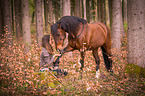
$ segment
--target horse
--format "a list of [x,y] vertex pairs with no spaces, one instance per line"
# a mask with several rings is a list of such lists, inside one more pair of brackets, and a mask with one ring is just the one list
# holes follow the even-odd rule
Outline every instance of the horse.
[[[113,73],[112,67],[111,50],[111,36],[110,31],[105,24],[101,23],[102,22],[87,23],[87,21],[86,20],[79,17],[73,16],[64,16],[54,24],[52,25],[51,26],[51,33],[54,39],[55,43],[56,50],[60,52],[61,54],[61,56],[57,58],[55,62],[56,66],[60,66],[56,64],[58,63],[59,65],[59,58],[65,53],[70,51],[79,50],[81,55],[81,59],[80,60],[81,65],[80,69],[81,69],[83,73],[84,64],[84,60],[85,52],[88,50],[92,50],[93,56],[95,58],[96,68],[96,78],[99,78],[99,68],[100,60],[98,54],[98,48],[101,47],[103,56],[107,71]],[[63,47],[64,41],[66,37],[66,33],[68,33],[68,43],[66,47],[64,49]]]

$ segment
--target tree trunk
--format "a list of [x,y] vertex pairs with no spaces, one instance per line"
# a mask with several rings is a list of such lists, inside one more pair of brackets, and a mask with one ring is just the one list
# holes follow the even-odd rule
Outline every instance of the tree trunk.
[[1,1],[3,5],[3,13],[4,25],[4,29],[6,34],[7,42],[6,40],[7,46],[8,48],[10,44],[11,46],[12,44],[12,27],[11,29],[12,25],[12,15],[11,4],[11,0],[3,0]]
[[101,22],[105,24],[106,24],[106,7],[105,0],[101,0],[101,10],[102,8],[101,15]]
[[30,52],[31,38],[30,24],[29,15],[29,0],[21,0],[21,6],[22,10],[21,8],[22,12],[22,29],[23,37],[23,41],[25,45],[25,50],[24,51],[26,54],[29,50]]
[[80,17],[83,17],[82,12],[82,8],[83,10],[82,6],[83,8],[82,3],[83,3],[82,0],[80,0],[80,9],[79,7],[80,13]]
[[70,11],[70,0],[63,0],[63,16],[70,16],[71,12]]
[[45,31],[47,31],[48,23],[48,4],[49,0],[44,0],[44,10],[45,22]]
[[101,0],[97,0],[97,18],[100,23],[101,21]]
[[52,5],[52,0],[49,0],[48,4],[49,2],[48,6],[49,5],[48,7],[49,11],[48,15],[49,13],[49,19],[50,23],[51,23],[55,22],[53,20],[53,12],[52,8],[53,10]]
[[106,24],[109,28],[110,26],[110,18],[109,5],[109,0],[106,0]]
[[90,3],[91,1],[90,0],[86,0],[86,11],[87,15],[86,13],[88,23],[90,23]]
[[42,42],[43,30],[43,26],[42,13],[42,1],[41,0],[37,0],[35,1],[36,3],[35,7],[36,5],[36,29],[37,37],[36,35],[37,42],[40,48],[42,44]]
[[[2,20],[3,16],[2,17],[3,14],[2,13],[3,9],[2,11],[2,6],[0,6],[0,40],[2,38],[2,34],[4,34],[3,30],[4,32],[3,27],[3,18]],[[2,5],[2,1],[0,1],[0,5]],[[1,47],[1,43],[0,45]]]
[[52,0],[53,1],[54,11],[55,15],[55,19],[57,22],[60,16],[59,12],[60,14],[60,7],[59,0]]
[[123,11],[123,22],[126,23],[127,23],[127,0],[122,0],[122,5],[123,9],[122,7]]
[[86,21],[86,0],[83,0],[84,12],[84,18]]
[[108,0],[109,12],[110,25],[110,29],[112,26],[112,0]]
[[105,0],[97,0],[97,7],[98,11],[97,9],[98,13],[98,21],[103,23],[106,24],[106,11]]
[[15,4],[15,16],[16,30],[16,38],[18,42],[20,42],[22,38],[21,39],[22,35],[22,21],[21,16],[22,18],[21,13],[21,1],[19,0],[15,0],[14,4],[15,2],[14,6]]
[[95,0],[91,0],[91,12],[92,10],[91,15],[91,21],[95,22],[93,21],[95,21],[95,16],[96,8],[96,4]]
[[119,52],[121,51],[121,33],[123,29],[122,13],[121,1],[122,0],[112,0],[112,25],[111,32],[112,30],[111,34],[112,48]]
[[80,17],[80,0],[75,0],[75,16]]
[[127,13],[128,19],[127,17],[128,21],[128,64],[133,63],[137,65],[141,66],[145,68],[145,0],[129,0],[127,1],[128,7]]

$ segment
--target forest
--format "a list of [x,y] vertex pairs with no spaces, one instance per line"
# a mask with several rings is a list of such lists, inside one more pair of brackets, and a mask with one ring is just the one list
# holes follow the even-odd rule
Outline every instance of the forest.
[[[58,95],[63,96],[74,95],[85,96],[83,95],[94,96],[114,96],[119,95],[124,96],[141,96],[145,95],[145,28],[145,0],[0,0],[0,67],[0,96],[23,95],[35,95],[41,96]],[[53,75],[46,71],[44,72],[39,72],[40,64],[40,56],[42,48],[42,36],[46,35],[50,35],[50,43],[53,47],[54,53],[58,54],[55,48],[54,38],[51,33],[51,24],[57,23],[57,21],[64,16],[75,16],[80,17],[84,19],[89,23],[98,22],[102,22],[108,27],[111,32],[111,49],[113,64],[112,64],[114,73],[111,76],[107,71],[103,59],[102,53],[100,48],[98,53],[100,57],[100,75],[99,79],[95,78],[95,69],[96,65],[91,51],[87,51],[85,57],[83,75],[81,79],[79,70],[81,65],[79,61],[80,57],[80,52],[76,50],[75,51],[64,54],[60,60],[59,67],[68,71],[68,75],[66,77],[56,78]],[[68,41],[66,37],[65,44],[66,45]]]

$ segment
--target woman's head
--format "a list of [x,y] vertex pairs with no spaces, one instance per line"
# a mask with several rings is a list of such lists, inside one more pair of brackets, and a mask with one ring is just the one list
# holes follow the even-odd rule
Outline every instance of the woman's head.
[[49,42],[50,40],[50,35],[44,35],[42,38],[42,47],[46,48],[50,54],[53,54],[53,49]]

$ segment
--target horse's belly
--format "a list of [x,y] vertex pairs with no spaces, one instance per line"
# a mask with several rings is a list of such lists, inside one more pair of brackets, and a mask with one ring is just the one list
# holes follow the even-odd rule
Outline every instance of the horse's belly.
[[90,42],[87,42],[86,46],[88,50],[92,50],[97,48],[103,46],[103,45],[105,42],[105,38],[104,37],[100,38],[96,38],[98,37],[94,38],[96,37],[92,38],[91,37]]

